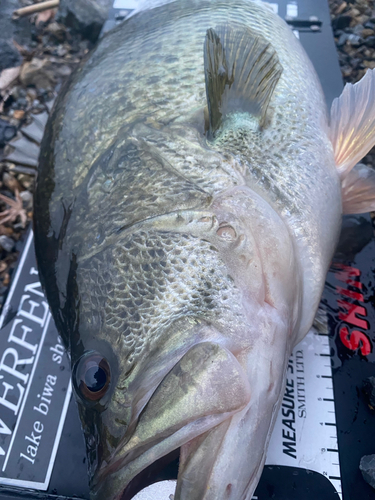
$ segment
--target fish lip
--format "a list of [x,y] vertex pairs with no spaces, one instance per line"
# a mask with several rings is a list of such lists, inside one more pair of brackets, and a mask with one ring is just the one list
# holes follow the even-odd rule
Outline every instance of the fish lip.
[[[106,471],[104,476],[100,476],[95,473],[90,483],[90,497],[96,500],[130,500],[139,492],[148,486],[158,481],[165,480],[177,479],[178,462],[180,454],[180,448],[176,448],[150,464],[140,471],[124,486],[120,488],[111,495],[109,495],[106,489],[106,483],[110,480],[112,472],[107,470],[111,463],[108,464],[98,473]],[[122,467],[113,472],[121,474]]]
[[[121,472],[131,460],[129,460],[129,454],[118,457],[118,456],[126,445],[127,440],[122,446],[118,448],[110,460],[110,461],[103,465],[95,472],[90,481],[90,492],[93,497],[98,500],[101,500],[100,491],[108,480],[113,474],[121,474]],[[132,478],[127,485],[118,492],[109,497],[107,493],[103,499],[108,500],[121,500],[124,492],[134,478]]]

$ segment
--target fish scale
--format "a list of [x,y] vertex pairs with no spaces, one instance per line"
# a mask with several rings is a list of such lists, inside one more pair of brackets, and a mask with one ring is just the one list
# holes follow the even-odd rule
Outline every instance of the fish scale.
[[[103,264],[102,260],[95,257],[85,262],[82,269],[82,280],[77,282],[82,294],[82,315],[91,319],[95,315],[94,310],[104,310],[106,328],[112,329],[113,334],[107,330],[96,332],[99,337],[114,336],[123,350],[120,358],[127,359],[130,365],[138,361],[146,349],[152,349],[152,345],[159,341],[159,335],[175,321],[187,315],[208,323],[217,323],[223,321],[218,314],[225,315],[225,309],[231,314],[234,313],[228,302],[236,296],[240,302],[238,289],[227,280],[227,270],[210,242],[197,239],[188,234],[161,233],[138,231],[119,241],[115,247],[106,251]],[[148,249],[156,253],[152,257]],[[101,278],[105,272],[105,283]]]
[[[192,182],[178,175],[173,168],[151,153],[142,149],[138,144],[125,139],[116,143],[111,149],[109,154],[105,153],[94,165],[91,174],[87,179],[87,183],[77,188],[81,195],[80,204],[76,206],[75,217],[67,244],[73,248],[80,260],[85,259],[103,249],[117,237],[117,233],[141,221],[170,211],[209,206],[210,196]],[[86,219],[87,211],[100,214],[100,218]],[[82,229],[86,232],[85,246],[81,246],[81,239]],[[107,204],[110,197],[112,204]]]

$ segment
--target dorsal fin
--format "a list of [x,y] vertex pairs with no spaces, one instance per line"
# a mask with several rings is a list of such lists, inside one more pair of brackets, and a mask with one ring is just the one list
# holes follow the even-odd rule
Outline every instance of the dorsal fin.
[[206,90],[209,115],[209,133],[212,137],[219,128],[225,115],[234,111],[247,112],[259,118],[261,127],[264,124],[267,110],[273,91],[282,73],[282,69],[275,51],[269,43],[260,34],[254,34],[249,28],[234,28],[226,25],[215,29],[209,29],[206,35],[204,47],[204,59]]

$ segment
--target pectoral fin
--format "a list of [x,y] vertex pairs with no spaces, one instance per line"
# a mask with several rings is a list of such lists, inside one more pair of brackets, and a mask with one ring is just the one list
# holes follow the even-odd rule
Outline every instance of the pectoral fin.
[[341,96],[333,101],[331,112],[330,137],[334,150],[336,165],[342,179],[350,172],[350,171],[366,154],[375,144],[375,70],[368,70],[364,77],[354,85],[350,84],[346,84]]
[[260,35],[255,34],[247,28],[232,28],[227,25],[215,29],[209,29],[206,35],[204,47],[204,60],[206,89],[209,117],[209,132],[212,137],[219,128],[226,114],[235,111],[247,112],[260,119],[260,125],[264,124],[267,110],[273,91],[282,73],[282,69],[275,51],[267,41]]

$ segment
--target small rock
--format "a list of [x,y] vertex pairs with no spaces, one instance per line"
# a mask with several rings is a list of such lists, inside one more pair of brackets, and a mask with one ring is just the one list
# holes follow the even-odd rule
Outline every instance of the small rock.
[[342,13],[345,9],[347,7],[347,3],[348,2],[344,1],[337,7],[335,14],[338,15]]
[[375,60],[365,60],[364,59],[363,64],[366,68],[374,69],[375,67]]
[[352,31],[353,31],[353,33],[357,35],[362,36],[362,33],[364,29],[364,26],[361,24],[359,24],[355,26]]
[[33,88],[28,88],[27,91],[27,95],[30,99],[32,101],[36,99],[37,93],[35,89]]
[[91,44],[90,44],[89,40],[83,40],[79,42],[79,48],[82,52],[87,53],[88,49],[89,51],[90,49]]
[[22,191],[20,194],[20,196],[23,201],[24,208],[27,209],[31,208],[33,203],[33,197],[32,193],[26,190],[27,191]]
[[24,188],[28,189],[32,188],[34,182],[32,177],[26,174],[19,174],[18,176],[18,180],[22,185]]
[[53,22],[47,26],[46,31],[51,34],[59,41],[64,41],[65,37],[66,29],[60,24],[56,22]]
[[358,70],[355,76],[355,80],[354,81],[356,82],[360,80],[365,74],[367,70],[367,69],[365,70]]
[[359,36],[355,34],[350,34],[348,38],[348,42],[354,47],[358,47],[363,43],[363,39]]
[[364,40],[364,44],[368,47],[373,48],[375,48],[375,35],[369,37]]
[[359,467],[361,471],[362,475],[364,479],[368,484],[374,488],[375,488],[375,455],[362,456]]
[[65,65],[61,65],[63,66],[58,67],[56,71],[57,74],[63,77],[67,77],[68,76],[71,74],[72,70],[69,66]]
[[18,110],[19,109],[26,109],[28,105],[28,102],[26,98],[24,97],[20,97],[15,104],[16,104]]
[[1,235],[0,238],[0,246],[7,252],[11,252],[14,247],[15,243],[12,239],[4,235]]
[[343,33],[340,37],[337,43],[337,44],[339,47],[345,45],[345,44],[347,41],[350,35],[346,33]]
[[68,52],[68,51],[63,45],[59,45],[56,50],[56,55],[60,57],[61,57],[65,56]]
[[17,131],[16,127],[11,125],[6,121],[2,119],[0,119],[0,147],[4,147],[7,142],[8,142],[16,135]]
[[37,97],[41,100],[47,100],[48,98],[48,93],[49,91],[42,87],[38,88],[37,89]]
[[20,77],[21,82],[26,86],[33,85],[38,88],[44,88],[42,89],[52,88],[54,84],[54,76],[53,72],[50,68],[49,60],[43,59],[33,58],[30,62],[26,62],[21,68]]
[[352,73],[352,68],[349,66],[344,66],[340,68],[342,69],[341,70],[342,74],[345,78],[349,77]]
[[40,103],[35,106],[33,106],[31,111],[32,111],[33,114],[39,114],[44,112],[46,108],[44,107],[46,106]]
[[348,63],[349,63],[350,59],[348,55],[340,51],[338,54],[340,65],[344,65]]
[[102,27],[107,18],[108,11],[112,4],[112,0],[61,0],[59,6],[57,17],[57,20],[62,22],[68,26],[74,31],[80,33],[83,37],[95,42],[99,35]]
[[365,39],[371,36],[375,35],[375,33],[373,29],[364,28],[362,32],[361,36]]
[[340,16],[332,20],[332,27],[334,31],[339,29],[341,30],[346,28],[349,27],[350,24],[352,20],[352,17],[345,15],[341,16]]
[[370,16],[362,15],[357,18],[356,17],[356,22],[361,23],[359,24],[363,25],[367,22],[368,22],[370,18],[368,17]]
[[352,18],[358,18],[361,14],[361,13],[358,9],[354,8],[353,7],[350,11],[346,12],[346,16],[348,16]]
[[3,178],[3,183],[13,194],[17,188],[18,192],[19,190],[20,192],[21,186],[18,180],[12,174],[5,172],[4,171]]
[[0,235],[5,235],[11,237],[14,233],[14,232],[13,228],[2,225],[0,225]]
[[18,87],[17,98],[17,99],[24,98],[27,96],[27,91],[21,87]]
[[358,68],[362,63],[362,59],[360,58],[352,58],[350,61],[350,66],[354,69]]

